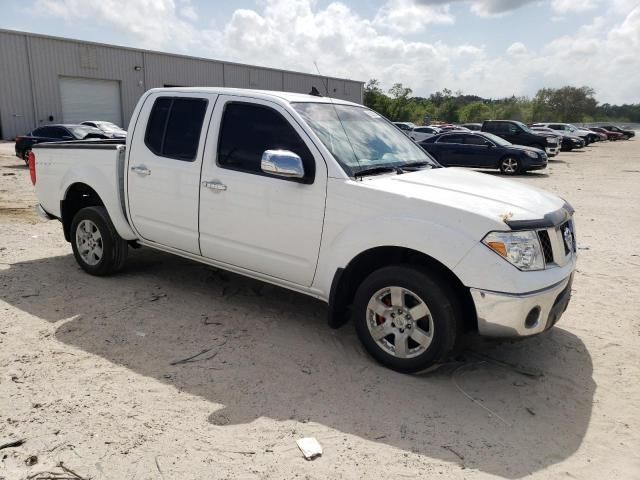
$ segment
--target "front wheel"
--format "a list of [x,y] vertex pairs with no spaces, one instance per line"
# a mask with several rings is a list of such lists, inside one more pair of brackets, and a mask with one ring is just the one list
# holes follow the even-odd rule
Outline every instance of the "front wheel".
[[520,170],[520,166],[519,162],[516,158],[508,156],[502,159],[500,165],[500,170],[503,174],[508,175],[514,175],[518,174]]
[[357,290],[354,302],[353,318],[357,333],[366,350],[380,363],[394,370],[404,373],[411,373],[423,370],[444,359],[453,348],[461,325],[461,316],[455,295],[441,282],[427,273],[409,266],[400,265],[381,268],[368,276]]
[[99,276],[104,276],[118,271],[123,268],[126,261],[128,250],[128,243],[119,236],[112,223],[105,207],[98,206],[94,207],[86,207],[78,211],[71,224],[71,241],[74,255],[77,262],[88,274]]

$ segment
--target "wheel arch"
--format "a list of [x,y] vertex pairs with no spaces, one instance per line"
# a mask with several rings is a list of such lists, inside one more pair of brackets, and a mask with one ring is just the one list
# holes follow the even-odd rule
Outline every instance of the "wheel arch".
[[79,210],[86,207],[95,206],[106,206],[98,193],[91,187],[85,183],[81,182],[75,182],[68,187],[60,204],[61,219],[63,226],[64,237],[69,242],[71,238],[71,225],[74,217]]
[[357,289],[363,280],[374,271],[386,266],[402,264],[416,266],[426,272],[433,273],[450,287],[461,303],[465,331],[477,331],[477,317],[474,304],[470,293],[457,276],[446,266],[434,258],[422,252],[407,247],[391,246],[381,246],[365,250],[356,256],[344,267],[338,268],[334,275],[329,296],[329,325],[334,328],[338,328],[348,321],[350,308]]

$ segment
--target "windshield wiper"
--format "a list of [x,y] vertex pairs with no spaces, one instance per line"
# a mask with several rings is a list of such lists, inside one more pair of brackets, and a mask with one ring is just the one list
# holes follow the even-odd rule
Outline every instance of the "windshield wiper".
[[358,171],[354,173],[354,178],[363,177],[369,175],[383,174],[384,173],[394,172],[398,174],[402,173],[398,167],[392,166],[374,166],[376,167],[365,168]]
[[431,162],[426,161],[422,161],[420,162],[413,162],[405,164],[404,164],[398,167],[402,169],[403,170],[413,168],[419,168],[426,167],[433,168],[436,166]]

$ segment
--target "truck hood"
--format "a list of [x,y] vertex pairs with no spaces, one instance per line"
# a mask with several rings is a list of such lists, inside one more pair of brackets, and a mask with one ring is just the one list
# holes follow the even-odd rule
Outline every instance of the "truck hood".
[[550,214],[562,209],[566,202],[562,199],[543,190],[518,182],[496,177],[491,174],[481,173],[461,168],[437,168],[396,175],[386,175],[378,177],[369,177],[363,182],[364,186],[382,190],[408,198],[429,203],[432,215],[442,215],[446,219],[452,215],[454,210],[458,211],[457,217],[448,218],[448,222],[457,221],[463,223],[475,219],[470,223],[478,223],[479,217],[484,219],[481,229],[492,228],[508,229],[507,223],[542,220]]

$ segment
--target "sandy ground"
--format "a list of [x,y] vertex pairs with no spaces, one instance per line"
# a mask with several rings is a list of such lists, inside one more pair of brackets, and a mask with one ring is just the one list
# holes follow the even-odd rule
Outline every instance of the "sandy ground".
[[[34,197],[27,170],[12,154],[12,144],[0,144],[0,243],[0,444],[24,438],[24,445],[0,449],[0,479],[17,480],[42,471],[61,472],[58,462],[89,479],[403,478],[489,479],[501,478],[640,479],[640,139],[625,142],[598,144],[581,152],[561,154],[546,171],[521,177],[520,181],[554,191],[575,206],[580,258],[572,302],[558,326],[547,333],[522,342],[496,344],[472,340],[460,360],[427,375],[405,376],[381,368],[364,353],[350,325],[334,331],[326,326],[326,306],[310,298],[147,249],[132,250],[126,272],[112,278],[94,278],[78,268],[57,222],[43,222],[33,215]],[[324,447],[324,456],[311,462],[304,460],[294,440],[314,435]],[[521,366],[530,376],[497,362]],[[30,456],[37,456],[37,463],[28,467]],[[205,351],[192,361],[179,361]]]

